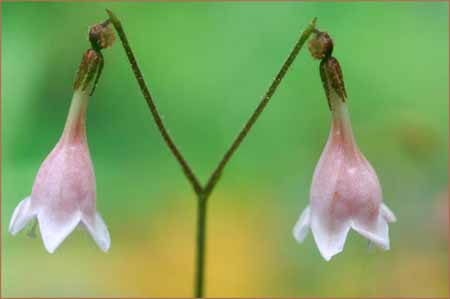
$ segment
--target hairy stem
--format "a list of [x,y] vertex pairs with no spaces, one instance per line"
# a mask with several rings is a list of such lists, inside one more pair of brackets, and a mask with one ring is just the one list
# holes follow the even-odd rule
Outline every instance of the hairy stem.
[[170,150],[180,165],[186,177],[192,186],[196,194],[199,195],[202,191],[202,186],[189,165],[175,144],[168,132],[163,122],[146,84],[142,73],[139,67],[119,19],[108,9],[107,12],[113,25],[119,36],[133,71],[142,93],[146,101],[157,127]]
[[315,27],[316,18],[314,18],[311,23],[303,32],[292,50],[265,94],[262,99],[233,142],[211,175],[205,186],[205,192],[208,196],[212,192],[220,177],[223,170],[231,158],[251,129],[265,108],[277,89],[282,80],[304,44],[308,39],[311,34],[314,31]]

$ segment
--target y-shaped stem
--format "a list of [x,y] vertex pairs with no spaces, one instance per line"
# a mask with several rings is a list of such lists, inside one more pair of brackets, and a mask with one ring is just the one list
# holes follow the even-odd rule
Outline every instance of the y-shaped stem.
[[194,292],[196,298],[202,298],[204,293],[205,270],[206,236],[207,204],[209,197],[220,178],[222,172],[229,161],[249,132],[272,97],[304,44],[315,29],[315,23],[316,19],[314,18],[311,23],[303,32],[267,91],[261,101],[231,145],[209,178],[206,185],[203,188],[191,168],[169,135],[163,123],[152,98],[128,41],[122,26],[117,17],[109,10],[107,10],[111,21],[117,31],[143,95],[146,100],[155,122],[161,134],[167,145],[179,163],[185,175],[191,184],[197,196],[197,224],[196,259],[195,279]]

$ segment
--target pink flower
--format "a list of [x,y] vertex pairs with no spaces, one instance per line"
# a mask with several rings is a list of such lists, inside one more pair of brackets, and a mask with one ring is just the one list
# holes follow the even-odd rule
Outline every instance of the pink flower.
[[294,236],[298,242],[302,242],[306,236],[310,227],[316,243],[323,258],[328,261],[335,255],[343,250],[344,244],[350,227],[385,251],[389,249],[388,222],[394,222],[396,218],[389,208],[382,201],[382,190],[375,171],[358,148],[353,135],[347,106],[343,98],[338,96],[334,89],[329,88],[329,94],[330,107],[332,111],[332,122],[331,131],[327,143],[314,172],[310,195],[310,204],[303,212],[294,228]]
[[53,253],[66,237],[79,225],[86,229],[91,235],[97,244],[104,252],[110,248],[110,238],[108,230],[100,215],[96,211],[96,204],[95,177],[87,142],[85,126],[85,118],[89,96],[89,91],[78,88],[74,93],[69,113],[62,136],[40,167],[33,186],[31,195],[20,202],[13,213],[9,228],[10,234],[15,235],[25,227],[27,223],[36,218],[39,226],[44,245],[48,252]]

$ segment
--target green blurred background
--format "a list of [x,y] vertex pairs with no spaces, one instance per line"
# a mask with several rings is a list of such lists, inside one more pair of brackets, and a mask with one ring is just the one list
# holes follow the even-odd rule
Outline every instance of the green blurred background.
[[344,252],[328,263],[321,258],[310,234],[302,246],[294,241],[291,231],[300,213],[307,204],[312,173],[328,135],[330,118],[318,71],[318,61],[313,61],[305,48],[300,54],[266,110],[227,168],[211,199],[209,208],[207,271],[207,295],[212,297],[391,296],[448,296],[447,216],[448,172],[448,3],[267,3],[131,3],[2,3],[2,18],[2,292],[3,296],[115,296],[192,297],[195,220],[195,199],[192,191],[158,133],[119,43],[104,52],[106,63],[103,77],[90,103],[88,114],[88,136],[97,179],[97,205],[110,230],[113,245],[107,255],[101,252],[85,231],[75,231],[52,256],[46,252],[40,239],[29,239],[25,232],[16,237],[8,235],[7,227],[14,208],[30,192],[37,169],[58,139],[64,124],[72,93],[72,82],[82,54],[88,47],[86,34],[89,26],[106,19],[105,8],[110,8],[121,18],[149,86],[171,134],[201,179],[205,180],[259,101],[301,32],[314,16],[318,16],[318,28],[328,31],[335,40],[335,54],[343,68],[354,130],[360,147],[377,171],[384,190],[384,199],[400,220],[390,227],[391,250],[387,252],[369,249],[367,241],[353,232],[349,235]]

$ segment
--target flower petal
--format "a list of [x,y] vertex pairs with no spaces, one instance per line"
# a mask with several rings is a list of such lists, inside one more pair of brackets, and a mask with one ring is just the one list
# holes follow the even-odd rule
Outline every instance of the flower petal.
[[381,209],[381,213],[388,223],[389,222],[396,222],[397,220],[397,219],[394,213],[383,203],[382,202]]
[[107,227],[102,218],[98,212],[97,211],[95,217],[94,221],[89,221],[85,218],[83,219],[83,223],[90,234],[100,248],[102,250],[105,252],[109,250],[111,241],[110,240],[110,236]]
[[22,200],[15,209],[12,216],[9,227],[9,232],[13,235],[15,235],[24,228],[31,219],[36,216],[36,215],[32,208],[31,207],[31,198],[29,195],[28,197]]
[[315,215],[313,210],[311,213],[311,229],[316,243],[323,258],[328,261],[335,255],[339,253],[343,250],[346,238],[351,226],[350,221],[332,221],[331,218],[321,217],[319,215]]
[[293,229],[293,233],[294,237],[299,243],[303,242],[308,233],[310,226],[310,208],[311,207],[307,206],[302,213]]
[[388,224],[384,216],[380,214],[377,218],[373,223],[369,223],[356,220],[352,222],[352,228],[360,234],[372,242],[379,247],[384,250],[389,250],[390,246],[389,241],[389,231]]
[[81,214],[78,210],[72,213],[63,213],[57,212],[53,209],[47,209],[42,210],[38,215],[38,220],[41,234],[45,247],[49,253],[53,253],[56,249],[69,234],[73,231],[80,221],[81,217]]

